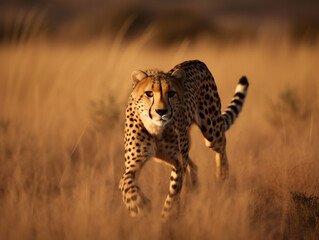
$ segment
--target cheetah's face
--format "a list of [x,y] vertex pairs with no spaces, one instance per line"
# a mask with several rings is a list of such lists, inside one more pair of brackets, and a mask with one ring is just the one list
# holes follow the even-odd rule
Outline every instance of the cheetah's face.
[[168,74],[158,73],[149,77],[145,72],[139,71],[133,71],[132,76],[133,84],[135,84],[133,92],[133,96],[135,100],[139,113],[144,124],[148,128],[162,128],[173,118],[174,114],[178,108],[180,103],[181,97],[181,91],[182,81],[184,77],[184,72],[181,70],[179,70],[170,75]]

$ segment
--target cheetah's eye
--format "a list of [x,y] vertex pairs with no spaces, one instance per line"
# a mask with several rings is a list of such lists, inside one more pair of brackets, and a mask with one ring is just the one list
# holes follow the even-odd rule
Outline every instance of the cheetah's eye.
[[174,91],[169,91],[168,93],[168,97],[171,98],[177,93]]
[[147,97],[152,97],[153,96],[153,92],[151,91],[146,91],[145,93]]

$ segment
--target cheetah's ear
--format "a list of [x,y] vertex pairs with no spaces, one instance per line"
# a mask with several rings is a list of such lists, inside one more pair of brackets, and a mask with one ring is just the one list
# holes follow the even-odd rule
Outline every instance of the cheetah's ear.
[[147,77],[147,74],[144,72],[140,70],[136,70],[132,72],[131,77],[133,86],[133,90],[137,84],[142,80]]
[[185,79],[186,75],[184,71],[185,70],[179,69],[175,70],[171,75],[171,76],[180,81],[183,81]]
[[172,81],[173,87],[174,85],[176,92],[177,90],[177,94],[179,97],[180,100],[183,96],[182,91],[183,93],[183,84],[184,80],[186,77],[185,71],[181,69],[176,69],[171,75],[175,80],[176,81]]

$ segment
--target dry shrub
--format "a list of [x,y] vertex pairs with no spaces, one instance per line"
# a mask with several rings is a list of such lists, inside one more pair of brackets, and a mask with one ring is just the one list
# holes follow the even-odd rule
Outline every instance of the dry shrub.
[[310,120],[309,119],[316,110],[317,106],[317,102],[315,100],[317,96],[316,90],[316,86],[313,88],[307,91],[299,87],[287,87],[280,91],[277,99],[273,100],[269,100],[269,108],[266,115],[268,119],[270,124],[276,128],[280,127],[284,124],[294,124],[303,123]]
[[101,132],[106,133],[111,129],[114,128],[119,120],[120,112],[120,106],[116,103],[115,98],[112,94],[108,94],[106,97],[102,98],[99,100],[94,101],[94,100],[90,101],[89,106],[90,118],[96,129]]
[[287,236],[292,235],[298,236],[299,238],[308,239],[318,239],[319,235],[319,197],[312,195],[308,196],[302,192],[291,192],[291,196],[293,204],[290,209],[287,220],[288,225],[287,232]]

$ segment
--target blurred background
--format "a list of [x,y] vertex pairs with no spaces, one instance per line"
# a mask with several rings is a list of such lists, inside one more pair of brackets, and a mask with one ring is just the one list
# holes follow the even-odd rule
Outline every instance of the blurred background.
[[15,41],[35,35],[49,38],[53,41],[59,40],[77,42],[86,41],[99,37],[115,38],[121,28],[127,27],[123,38],[127,41],[138,38],[147,31],[153,30],[152,43],[163,45],[181,42],[186,38],[193,40],[202,36],[208,36],[223,42],[250,40],[256,39],[260,31],[268,29],[267,34],[278,35],[286,33],[291,41],[314,43],[317,39],[319,28],[319,2],[314,0],[297,0],[291,1],[285,0],[277,1],[229,0],[225,1],[217,0],[212,1],[206,0],[185,0],[161,1],[157,0],[143,1],[77,0],[68,0],[64,1],[54,0],[0,0],[0,35],[1,41]]
[[[319,160],[319,97],[319,2],[314,0],[262,0],[258,1],[246,0],[185,1],[181,0],[120,1],[94,0],[0,0],[0,239],[260,239],[319,239]],[[159,224],[159,215],[168,190],[170,167],[150,161],[144,168],[140,177],[140,187],[152,202],[153,210],[148,217],[136,220],[129,217],[117,186],[124,171],[124,156],[123,133],[126,103],[132,89],[130,75],[133,70],[155,68],[167,71],[179,63],[191,59],[198,59],[204,62],[213,74],[223,106],[227,106],[242,75],[246,75],[250,83],[247,99],[242,112],[227,134],[227,150],[230,168],[230,177],[222,186],[215,180],[215,154],[205,147],[200,131],[195,127],[191,129],[192,148],[189,155],[198,166],[199,188],[196,193],[190,193],[185,185],[182,192],[182,213],[178,220],[167,225]]]

